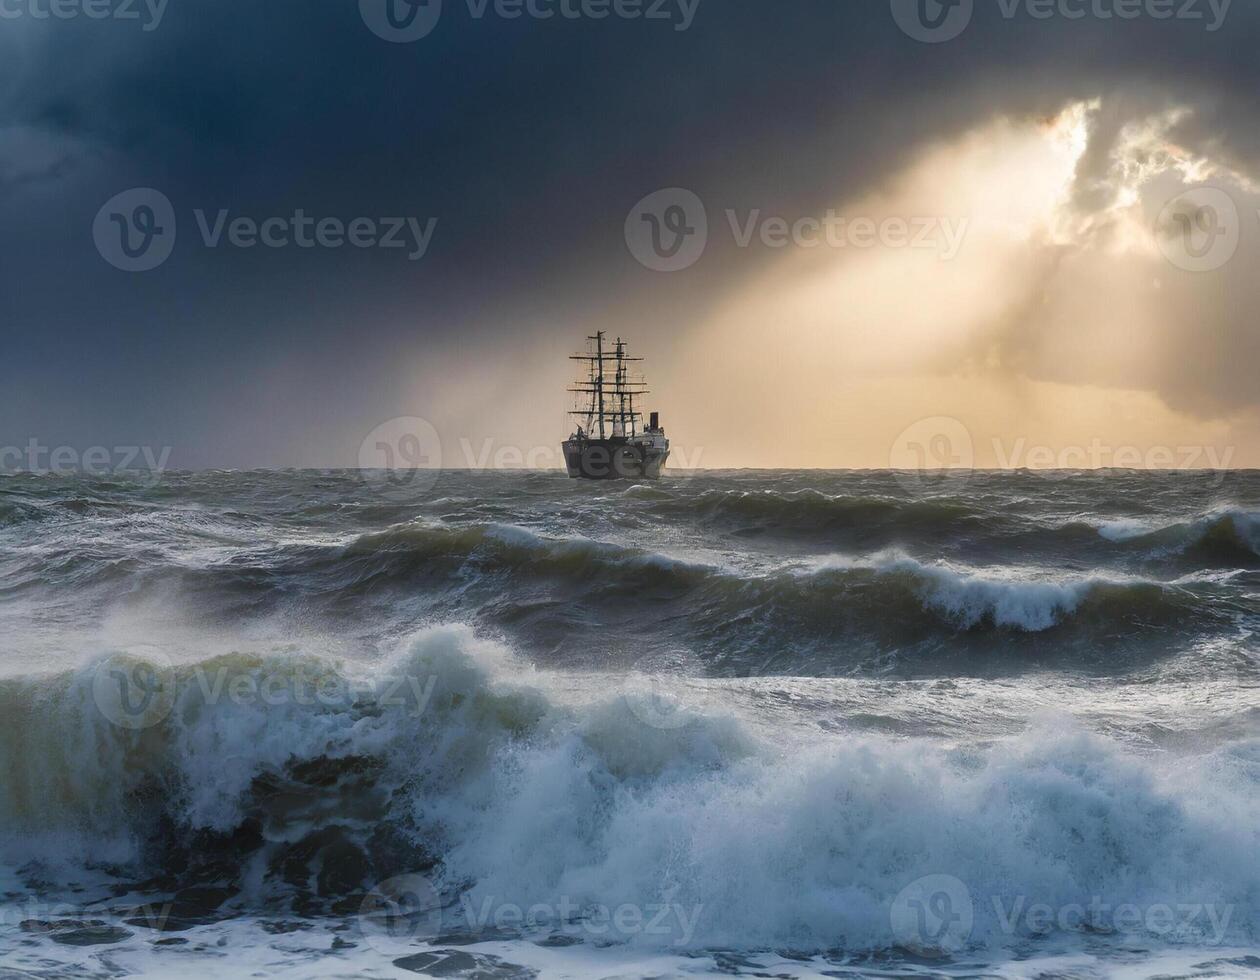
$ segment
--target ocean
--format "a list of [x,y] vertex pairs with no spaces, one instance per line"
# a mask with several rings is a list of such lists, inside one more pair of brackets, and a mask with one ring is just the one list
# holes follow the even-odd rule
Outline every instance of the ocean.
[[543,472],[397,474],[305,471],[168,473],[159,478],[0,475],[0,977],[701,977],[1260,977],[1260,473],[1080,473],[702,472],[645,485],[584,483]]

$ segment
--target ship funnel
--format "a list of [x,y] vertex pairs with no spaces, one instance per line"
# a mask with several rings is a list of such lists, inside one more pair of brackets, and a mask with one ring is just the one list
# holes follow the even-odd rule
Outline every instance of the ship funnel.
[[655,430],[659,428],[659,412],[650,412],[650,423],[649,427],[651,430]]

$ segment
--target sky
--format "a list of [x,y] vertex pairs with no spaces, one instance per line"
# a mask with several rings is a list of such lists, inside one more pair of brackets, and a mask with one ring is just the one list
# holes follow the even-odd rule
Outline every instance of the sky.
[[444,466],[559,464],[558,442],[568,433],[570,354],[599,328],[631,343],[683,467],[1092,466],[1260,466],[1260,275],[1260,8],[1237,0],[525,0],[0,0],[0,448],[147,449],[177,468],[373,466],[380,433],[432,432]]

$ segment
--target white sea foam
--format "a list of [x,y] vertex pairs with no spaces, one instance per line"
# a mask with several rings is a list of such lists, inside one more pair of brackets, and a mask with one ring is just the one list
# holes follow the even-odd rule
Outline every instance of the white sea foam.
[[945,563],[926,563],[896,550],[862,558],[832,556],[811,566],[814,571],[867,569],[882,575],[901,575],[909,579],[927,609],[942,615],[963,628],[971,628],[989,620],[996,626],[1027,632],[1041,632],[1052,628],[1077,611],[1093,589],[1107,585],[1142,584],[1141,580],[1122,578],[1104,578],[1096,575],[1051,577],[1043,573],[1008,567],[989,569],[958,568]]
[[943,612],[967,628],[990,618],[998,627],[1010,627],[1029,632],[1045,631],[1058,624],[1064,616],[1072,614],[1099,580],[1092,578],[1065,581],[1020,579],[1012,577],[990,578],[958,571],[942,566],[925,566],[908,558],[890,567],[910,571],[926,583],[925,602],[929,607]]
[[1102,522],[1097,528],[1099,534],[1108,541],[1121,542],[1141,537],[1159,529],[1147,521],[1128,519],[1118,519]]
[[[550,695],[550,675],[528,672],[507,650],[460,627],[424,631],[376,670],[435,677],[432,703],[419,717],[402,707],[367,712],[339,706],[213,703],[184,691],[167,721],[145,732],[122,731],[91,712],[85,673],[44,682],[38,689],[5,687],[6,706],[36,705],[16,721],[26,728],[4,746],[3,824],[9,858],[27,858],[79,836],[94,856],[143,832],[131,793],[150,777],[165,780],[180,819],[191,828],[227,830],[246,815],[252,778],[283,773],[289,762],[357,756],[382,760],[379,788],[393,794],[388,816],[404,821],[440,861],[438,883],[464,892],[472,907],[671,905],[682,912],[663,933],[625,935],[625,942],[670,949],[767,947],[877,949],[897,944],[889,913],[899,891],[926,875],[948,875],[962,883],[974,907],[973,942],[993,948],[1015,941],[1000,913],[1021,898],[1026,904],[1201,905],[1232,909],[1223,936],[1210,936],[1204,920],[1180,938],[1255,941],[1258,921],[1260,754],[1244,746],[1174,761],[1139,755],[1051,716],[1019,736],[963,751],[926,739],[840,738],[767,744],[714,700],[676,726],[652,726],[617,692],[580,705]],[[335,793],[265,828],[273,839],[294,839],[313,826],[347,818]]]
[[[1118,543],[1137,540],[1151,536],[1169,536],[1168,546],[1183,549],[1197,543],[1213,530],[1226,524],[1230,526],[1239,543],[1260,556],[1260,514],[1254,511],[1233,507],[1221,507],[1199,516],[1175,524],[1159,523],[1149,520],[1114,520],[1101,522],[1097,526],[1098,534],[1107,540]],[[1179,533],[1179,539],[1172,538]]]

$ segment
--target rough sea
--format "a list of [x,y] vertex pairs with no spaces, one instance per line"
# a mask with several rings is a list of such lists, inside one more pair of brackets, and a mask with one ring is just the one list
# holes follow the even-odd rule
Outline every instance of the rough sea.
[[708,472],[642,485],[580,483],[552,473],[369,474],[350,472],[167,473],[160,478],[0,475],[0,978],[27,977],[750,977],[1260,978],[1260,474]]

